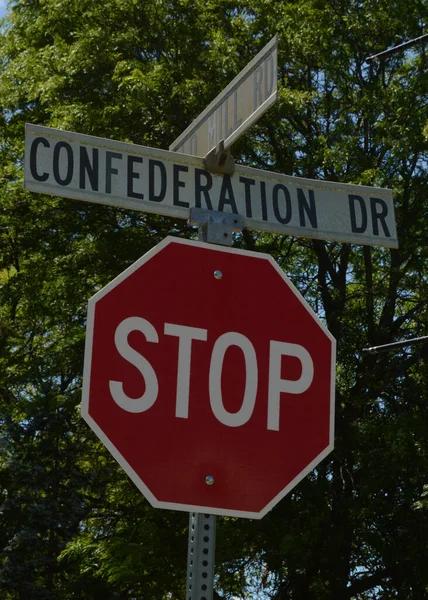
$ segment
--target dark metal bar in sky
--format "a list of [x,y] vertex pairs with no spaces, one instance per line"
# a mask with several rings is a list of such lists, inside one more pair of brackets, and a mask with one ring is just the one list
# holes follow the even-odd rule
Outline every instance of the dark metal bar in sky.
[[396,349],[409,346],[425,343],[428,343],[428,335],[423,337],[413,338],[411,339],[373,347],[365,348],[362,350],[364,353],[373,354],[383,352],[385,352]]
[[400,51],[417,44],[419,42],[423,42],[424,40],[428,40],[428,34],[424,34],[424,35],[394,47],[386,50],[377,54],[370,56],[365,59],[365,62],[370,63],[376,60],[381,59],[389,55]]

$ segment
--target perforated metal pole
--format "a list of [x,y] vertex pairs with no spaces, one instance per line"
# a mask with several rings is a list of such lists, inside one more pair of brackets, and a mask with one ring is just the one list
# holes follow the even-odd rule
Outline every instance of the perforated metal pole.
[[190,513],[189,526],[188,561],[186,593],[186,600],[212,600],[213,596],[213,587],[215,556],[215,547],[216,517],[213,515],[198,513]]
[[[199,513],[190,513],[189,522],[189,530],[186,596],[185,600],[213,600],[213,588],[215,556],[216,517],[214,515]],[[202,209],[192,208],[189,223],[199,226],[199,240],[205,242],[228,246],[232,245],[232,232],[242,230],[243,220],[242,216]],[[205,482],[208,486],[215,485],[214,479],[211,475],[206,475]]]

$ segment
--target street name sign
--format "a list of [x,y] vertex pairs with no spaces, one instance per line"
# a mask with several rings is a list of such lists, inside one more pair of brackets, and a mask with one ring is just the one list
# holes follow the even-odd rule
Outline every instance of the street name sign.
[[193,156],[33,125],[26,124],[24,186],[27,190],[179,218],[188,219],[192,207],[242,215],[245,227],[274,233],[388,247],[398,247],[392,192],[387,189],[294,177],[237,165],[233,175],[216,175],[204,168],[203,160]]
[[170,146],[168,150],[180,152],[195,156],[203,157],[223,139],[226,150],[277,101],[277,56],[278,36],[276,35],[186,129]]
[[167,237],[89,300],[82,402],[82,416],[154,507],[260,519],[333,449],[335,362],[335,340],[277,264],[269,255]]

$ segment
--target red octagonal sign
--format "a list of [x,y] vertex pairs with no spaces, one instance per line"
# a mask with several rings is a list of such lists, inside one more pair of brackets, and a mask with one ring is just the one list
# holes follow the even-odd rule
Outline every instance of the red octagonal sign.
[[89,300],[82,411],[85,419],[153,506],[233,516],[261,518],[333,449],[335,340],[270,256],[168,237]]

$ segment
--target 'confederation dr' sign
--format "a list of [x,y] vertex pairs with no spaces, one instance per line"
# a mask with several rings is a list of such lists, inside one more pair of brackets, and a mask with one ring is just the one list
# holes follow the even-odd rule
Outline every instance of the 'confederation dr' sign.
[[192,206],[242,215],[246,227],[270,232],[355,243],[394,247],[398,246],[391,190],[293,177],[246,167],[237,166],[233,175],[214,175],[204,168],[202,159],[178,153],[166,151],[32,125],[26,125],[24,186],[28,190],[142,211],[188,219]]

